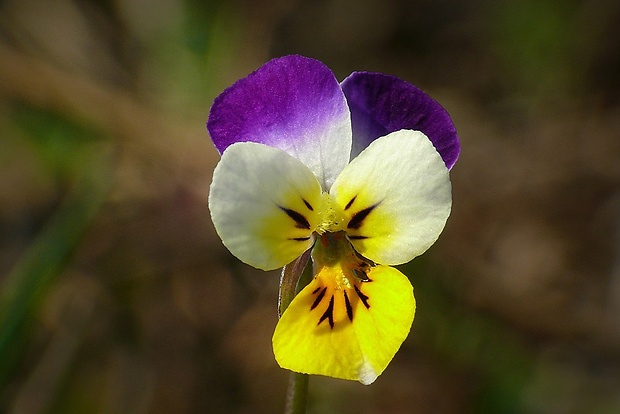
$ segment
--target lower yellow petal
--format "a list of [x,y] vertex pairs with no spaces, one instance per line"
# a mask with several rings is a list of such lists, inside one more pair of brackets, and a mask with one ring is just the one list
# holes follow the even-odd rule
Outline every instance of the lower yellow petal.
[[383,372],[409,333],[415,310],[415,301],[411,284],[405,275],[390,266],[376,266],[367,271],[367,280],[355,279],[347,276],[348,272],[339,265],[321,268],[311,283],[300,292],[284,313],[277,326],[273,338],[274,355],[281,367],[302,373],[322,375],[349,380],[356,380],[364,384],[370,384]]

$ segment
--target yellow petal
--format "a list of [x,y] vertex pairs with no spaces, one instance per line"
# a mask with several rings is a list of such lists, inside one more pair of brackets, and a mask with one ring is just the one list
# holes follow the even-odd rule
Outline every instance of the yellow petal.
[[353,245],[359,253],[378,263],[393,265],[407,262],[426,251],[437,239],[443,229],[451,209],[451,188],[448,171],[441,157],[427,137],[419,131],[401,130],[375,140],[342,171],[330,191],[347,216],[347,232]]
[[214,225],[225,246],[238,258],[244,262],[260,269],[269,270],[281,267],[295,259],[312,246],[314,239],[313,232],[321,222],[320,213],[324,199],[318,179],[303,163],[281,150],[256,143],[245,142],[231,145],[224,152],[214,172],[209,198],[209,205]]
[[274,355],[281,367],[301,373],[322,375],[349,380],[356,380],[364,384],[370,384],[383,372],[409,333],[415,310],[413,289],[408,279],[400,271],[388,266],[373,266],[367,273],[368,281],[351,277],[345,265],[323,266],[311,283],[300,292],[287,309],[278,323],[273,338]]

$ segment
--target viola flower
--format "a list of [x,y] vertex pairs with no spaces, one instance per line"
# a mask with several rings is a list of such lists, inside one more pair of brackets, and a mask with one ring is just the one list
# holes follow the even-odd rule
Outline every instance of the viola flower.
[[439,104],[417,88],[397,78],[377,73],[355,72],[339,84],[332,72],[321,62],[300,56],[287,56],[270,61],[249,76],[236,82],[215,99],[206,126],[222,158],[214,170],[209,202],[213,223],[225,246],[239,259],[256,268],[270,270],[285,266],[312,249],[313,279],[294,299],[278,321],[273,338],[273,350],[279,366],[296,372],[323,375],[370,384],[383,372],[408,335],[414,317],[415,301],[409,279],[392,266],[405,263],[426,251],[438,238],[451,211],[451,186],[448,173],[458,157],[460,146],[451,118]]

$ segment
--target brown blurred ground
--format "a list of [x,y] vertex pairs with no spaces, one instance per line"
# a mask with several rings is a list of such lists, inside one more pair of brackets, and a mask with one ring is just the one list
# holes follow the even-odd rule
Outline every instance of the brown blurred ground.
[[[10,352],[0,356],[0,413],[280,413],[288,376],[274,362],[269,341],[276,322],[277,273],[262,273],[239,263],[224,249],[212,230],[206,200],[211,174],[218,157],[203,126],[213,98],[228,85],[273,57],[296,52],[323,60],[341,79],[355,69],[393,73],[425,89],[451,112],[462,141],[462,156],[453,171],[454,212],[441,239],[428,253],[404,268],[416,288],[418,311],[411,335],[386,372],[370,387],[324,378],[311,378],[310,413],[620,413],[620,5],[614,0],[580,1],[423,1],[335,0],[314,2],[129,0],[109,2],[17,0],[0,2],[0,274],[6,306],[16,276],[29,275],[35,282],[18,301],[25,310],[16,331],[5,338]],[[38,273],[27,266],[47,251]]]

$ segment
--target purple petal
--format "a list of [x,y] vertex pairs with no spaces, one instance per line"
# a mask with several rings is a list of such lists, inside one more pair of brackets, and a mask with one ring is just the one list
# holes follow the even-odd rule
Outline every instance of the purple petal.
[[233,143],[251,141],[282,149],[303,162],[316,174],[324,189],[328,190],[335,178],[349,161],[351,146],[351,120],[346,100],[338,82],[331,70],[319,61],[301,56],[293,55],[271,60],[247,77],[238,81],[216,98],[210,111],[207,127],[215,146],[221,153]]
[[351,113],[353,133],[353,143],[352,156],[356,156],[371,142],[377,138],[402,129],[410,129],[420,131],[427,135],[450,170],[459,156],[460,146],[455,127],[448,113],[440,104],[416,87],[398,78],[380,73],[354,72],[342,82],[341,86],[347,99]]

